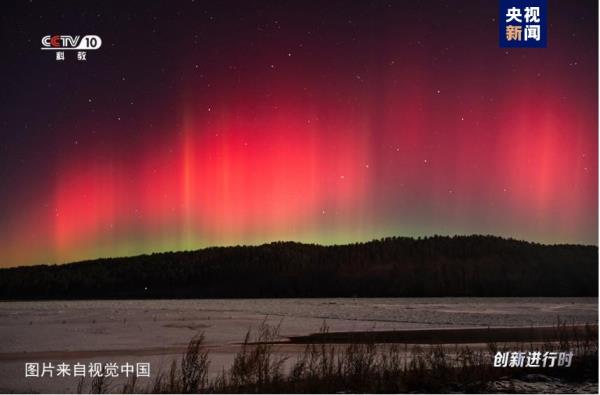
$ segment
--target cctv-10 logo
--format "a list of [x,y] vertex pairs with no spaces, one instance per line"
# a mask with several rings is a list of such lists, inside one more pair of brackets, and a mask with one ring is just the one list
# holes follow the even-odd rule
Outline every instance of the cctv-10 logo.
[[72,50],[77,51],[77,60],[82,61],[87,60],[87,51],[92,50],[96,50],[100,48],[102,44],[102,41],[100,37],[96,35],[75,36],[67,35],[46,35],[41,39],[42,46],[41,50],[47,50],[56,51],[56,60],[59,61],[65,60],[65,50]]

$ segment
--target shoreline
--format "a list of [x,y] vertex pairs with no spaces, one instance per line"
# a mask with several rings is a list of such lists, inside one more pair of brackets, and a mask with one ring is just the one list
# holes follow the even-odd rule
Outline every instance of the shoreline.
[[573,340],[580,338],[598,337],[598,324],[588,325],[570,325],[566,327],[548,326],[514,327],[498,327],[476,328],[396,330],[376,331],[354,331],[315,333],[301,336],[290,336],[287,343],[295,344],[350,343],[392,343],[415,344],[462,344],[499,342],[503,343],[518,342],[538,342],[568,340]]
[[[352,344],[371,343],[380,344],[393,343],[411,345],[450,345],[465,344],[484,345],[490,343],[531,343],[554,342],[562,340],[574,340],[578,338],[597,339],[598,335],[598,325],[570,325],[564,328],[555,326],[517,327],[461,328],[367,331],[348,331],[317,333],[299,336],[279,336],[285,340],[266,342],[253,342],[249,345],[271,344],[283,347],[280,352],[297,352],[303,350],[297,346],[311,344]],[[43,360],[71,359],[101,357],[169,355],[185,353],[188,344],[181,344],[168,347],[131,348],[115,349],[79,350],[54,350],[23,352],[0,352],[0,361]],[[205,345],[205,349],[210,352],[227,353],[236,353],[243,343],[237,343]]]

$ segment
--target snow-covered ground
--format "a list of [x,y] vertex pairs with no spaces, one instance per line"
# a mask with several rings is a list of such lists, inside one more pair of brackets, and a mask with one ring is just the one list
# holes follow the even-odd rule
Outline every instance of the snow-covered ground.
[[210,349],[211,372],[219,372],[230,364],[233,356],[248,329],[255,328],[266,319],[271,325],[281,324],[281,336],[302,335],[317,332],[325,319],[331,331],[436,328],[451,328],[487,326],[534,326],[556,324],[557,317],[570,323],[598,323],[598,299],[594,298],[379,298],[375,299],[257,299],[219,300],[142,300],[19,302],[0,302],[0,392],[75,392],[78,380],[73,378],[25,378],[25,362],[51,362],[55,365],[61,363],[115,362],[120,365],[125,363],[150,362],[152,374],[168,368],[173,358],[179,358],[190,338],[198,332],[204,332],[207,345]]

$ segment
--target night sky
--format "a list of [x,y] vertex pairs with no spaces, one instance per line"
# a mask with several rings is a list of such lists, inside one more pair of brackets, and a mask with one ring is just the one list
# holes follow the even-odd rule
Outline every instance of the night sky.
[[[65,262],[90,258],[286,240],[327,244],[363,241],[386,236],[490,234],[545,243],[597,244],[598,135],[597,128],[597,1],[549,1],[548,49],[502,49],[498,43],[498,1],[228,1],[48,2],[35,1],[3,2],[0,106],[0,266]],[[104,40],[101,49],[87,52],[87,61],[77,61],[75,51],[66,51],[64,62],[57,61],[53,52],[40,50],[42,37],[49,34],[98,35]]]

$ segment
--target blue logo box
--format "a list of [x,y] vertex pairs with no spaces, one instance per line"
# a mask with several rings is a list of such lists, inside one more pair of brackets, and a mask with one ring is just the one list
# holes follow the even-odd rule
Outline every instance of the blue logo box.
[[499,13],[498,17],[499,33],[499,46],[505,48],[547,48],[547,0],[499,0]]

